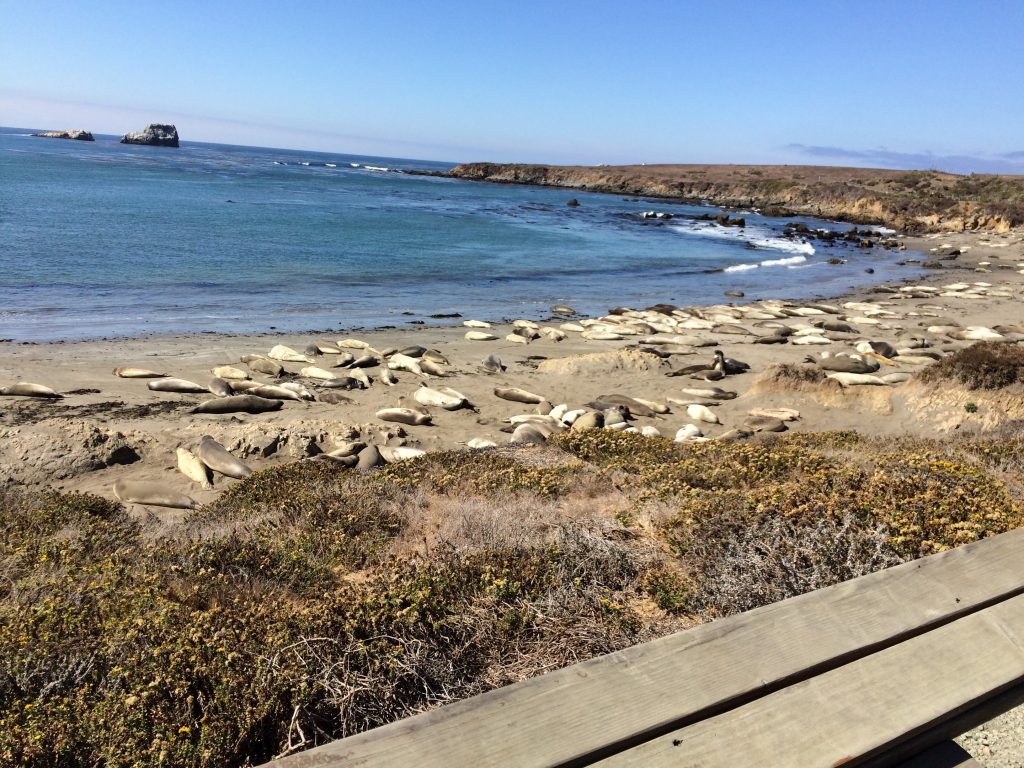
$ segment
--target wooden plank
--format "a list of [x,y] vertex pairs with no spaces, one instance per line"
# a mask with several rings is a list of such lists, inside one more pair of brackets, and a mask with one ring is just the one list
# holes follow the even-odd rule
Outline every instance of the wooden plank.
[[[1024,682],[1024,594],[904,642],[759,699],[734,710],[665,735],[595,764],[601,768],[642,765],[646,768],[731,768],[739,763],[789,768],[860,766],[966,709]],[[898,765],[899,758],[886,764]]]
[[982,768],[980,764],[965,750],[954,742],[946,740],[908,760],[899,764],[897,768]]
[[277,761],[274,765],[290,767],[414,765],[418,768],[576,766],[588,763],[744,702],[1024,591],[1019,555],[1024,549],[1024,528],[1012,532],[682,632],[475,697]]
[[863,768],[887,768],[900,760],[921,754],[927,746],[947,741],[991,720],[995,717],[1024,704],[1024,683],[977,704],[971,708],[955,714],[947,720],[908,738],[903,742],[886,751],[883,755],[866,761]]

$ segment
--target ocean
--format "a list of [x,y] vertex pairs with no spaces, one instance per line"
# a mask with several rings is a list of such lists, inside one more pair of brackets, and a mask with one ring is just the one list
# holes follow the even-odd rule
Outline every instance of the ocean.
[[[909,268],[894,265],[907,254],[804,243],[781,238],[784,221],[745,212],[746,228],[723,227],[693,218],[719,209],[549,188],[484,184],[402,172],[448,170],[450,163],[186,142],[178,149],[121,145],[114,136],[97,136],[94,143],[31,137],[25,129],[0,129],[0,338],[31,342],[194,332],[345,331],[373,327],[460,322],[443,314],[491,320],[545,316],[553,303],[567,304],[586,314],[604,313],[612,306],[642,307],[661,302],[683,305],[721,303],[725,289],[743,290],[748,298],[801,298],[839,294],[856,286],[910,276]],[[647,211],[671,212],[673,219],[643,218]],[[810,226],[848,227],[797,218]]]

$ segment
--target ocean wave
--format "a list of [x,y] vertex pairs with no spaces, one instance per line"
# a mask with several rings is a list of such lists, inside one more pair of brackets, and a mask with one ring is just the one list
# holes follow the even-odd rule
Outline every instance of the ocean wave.
[[755,263],[751,264],[742,264],[730,266],[723,269],[722,271],[727,273],[736,272],[749,271],[747,270],[757,269],[760,265]]
[[771,260],[765,260],[759,263],[762,266],[789,266],[799,264],[806,262],[806,256],[802,255],[795,256]]
[[679,224],[668,227],[672,230],[684,234],[727,240],[731,240],[751,245],[757,248],[807,255],[813,255],[816,251],[811,244],[806,242],[777,237],[770,231],[748,227],[744,228],[732,227],[726,228],[713,225],[688,225]]
[[724,272],[741,272],[763,267],[783,266],[793,268],[804,264],[808,260],[804,254],[795,256],[777,259],[764,260],[757,263],[746,263],[730,266],[723,269]]

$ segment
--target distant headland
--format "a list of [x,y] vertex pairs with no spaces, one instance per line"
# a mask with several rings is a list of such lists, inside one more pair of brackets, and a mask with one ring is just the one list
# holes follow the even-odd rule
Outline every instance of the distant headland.
[[63,130],[45,131],[32,134],[35,137],[66,139],[84,141],[93,141],[95,140],[91,132],[80,129],[72,129],[70,130]]
[[1024,176],[982,174],[958,175],[932,170],[923,171],[778,165],[774,166],[694,164],[609,166],[555,166],[528,164],[467,163],[453,168],[447,175],[456,178],[497,183],[541,185],[632,196],[669,198],[687,202],[706,202],[725,207],[757,208],[767,215],[810,215],[861,224],[882,224],[904,232],[987,230],[1005,232],[1024,223]]

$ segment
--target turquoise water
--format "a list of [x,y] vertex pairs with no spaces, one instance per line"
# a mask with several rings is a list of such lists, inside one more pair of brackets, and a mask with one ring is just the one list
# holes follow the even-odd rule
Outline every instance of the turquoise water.
[[[604,312],[613,305],[717,303],[727,288],[743,289],[749,297],[799,297],[834,294],[856,285],[907,274],[891,254],[813,247],[780,239],[783,222],[748,214],[745,231],[681,218],[665,221],[642,219],[645,210],[694,215],[717,210],[553,189],[482,184],[399,173],[401,169],[446,170],[452,164],[184,142],[179,150],[121,145],[115,137],[98,136],[95,143],[33,138],[25,130],[0,129],[0,338],[23,340],[75,339],[193,331],[240,332],[323,330],[454,321],[431,319],[430,314],[453,313],[486,319],[543,315],[553,303],[567,303],[586,313]],[[823,263],[832,255],[851,259],[843,267]],[[580,200],[578,209],[565,205],[570,196]]]

